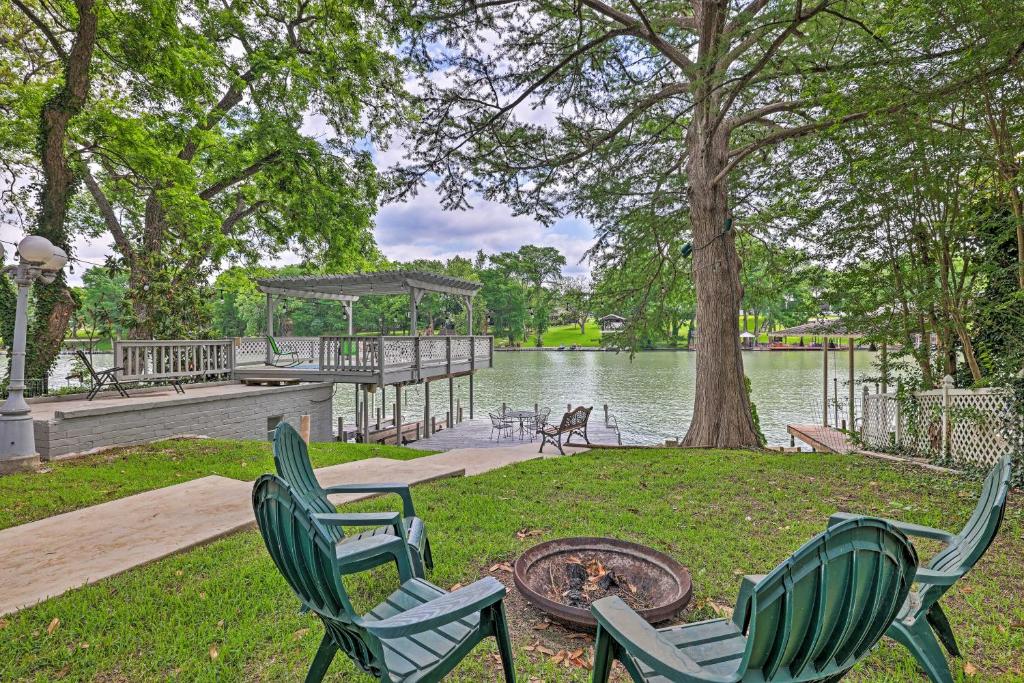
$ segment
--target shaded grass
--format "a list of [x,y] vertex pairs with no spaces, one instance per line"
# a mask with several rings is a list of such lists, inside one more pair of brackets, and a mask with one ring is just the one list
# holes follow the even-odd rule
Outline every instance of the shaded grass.
[[[530,545],[549,538],[577,535],[607,535],[647,544],[672,555],[691,568],[695,598],[682,620],[714,618],[716,605],[733,605],[741,573],[765,573],[825,526],[828,515],[837,509],[879,514],[935,526],[959,528],[973,507],[979,483],[850,456],[665,450],[614,450],[519,464],[482,475],[419,486],[414,493],[420,514],[428,521],[437,565],[429,579],[444,587],[477,579],[494,563],[511,560]],[[303,677],[324,630],[315,617],[297,614],[297,603],[270,561],[256,532],[246,532],[73,592],[7,618],[0,639],[0,680],[294,680]],[[979,670],[973,681],[1021,681],[1024,664],[1024,568],[1024,508],[1013,498],[1000,537],[978,567],[954,587],[944,603],[968,661]],[[512,625],[519,680],[587,681],[586,670],[557,668],[544,656],[522,648],[545,635],[520,619]],[[886,641],[848,679],[863,681],[923,681],[907,652]],[[474,651],[450,676],[457,681],[493,681],[499,679],[489,644]],[[364,607],[380,597],[394,579],[390,569],[349,579],[346,584]],[[327,681],[368,681],[341,655],[332,664]],[[517,530],[540,530],[543,534],[520,539]],[[374,500],[356,507],[373,509],[386,503]],[[46,629],[55,617],[62,621],[51,635]],[[960,679],[964,662],[952,662]],[[252,445],[236,444],[243,453]]]
[[[137,447],[112,449],[99,454],[45,464],[39,471],[0,476],[0,529],[138,493],[210,475],[217,475],[243,480],[253,480],[263,473],[274,470],[270,442],[245,442],[209,439],[174,439]],[[397,447],[335,443],[314,443],[311,447],[311,458],[315,468],[372,457],[385,457],[404,460],[426,455],[430,452]]]

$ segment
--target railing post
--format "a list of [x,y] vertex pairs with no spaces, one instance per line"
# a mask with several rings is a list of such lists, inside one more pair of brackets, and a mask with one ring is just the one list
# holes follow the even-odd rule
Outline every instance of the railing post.
[[378,385],[382,388],[385,384],[385,362],[384,341],[385,337],[379,334],[378,338],[377,359],[376,359],[378,374]]
[[870,391],[868,386],[866,384],[862,386],[862,399],[861,414],[862,416],[861,433],[862,437],[867,433],[868,411],[868,403]]
[[452,370],[452,358],[451,341],[452,337],[449,336],[445,337],[446,341],[446,374],[450,375]]
[[900,402],[901,388],[901,382],[898,382],[895,403],[895,444],[897,448],[902,448],[902,414]]
[[949,456],[949,440],[950,422],[949,415],[951,404],[950,391],[954,386],[954,380],[950,375],[946,375],[943,379],[942,384],[941,432],[941,450],[940,457],[946,460]]

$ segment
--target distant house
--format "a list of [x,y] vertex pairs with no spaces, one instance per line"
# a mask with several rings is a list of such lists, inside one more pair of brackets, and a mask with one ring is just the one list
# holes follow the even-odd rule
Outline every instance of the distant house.
[[626,319],[620,316],[613,314],[609,314],[599,319],[598,322],[602,331],[612,331],[621,330],[625,325]]

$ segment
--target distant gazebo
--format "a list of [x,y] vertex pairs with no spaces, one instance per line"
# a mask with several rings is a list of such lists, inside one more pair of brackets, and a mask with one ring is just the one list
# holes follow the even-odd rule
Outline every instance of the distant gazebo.
[[624,317],[614,314],[609,314],[600,318],[598,322],[602,331],[615,331],[623,329],[627,321]]

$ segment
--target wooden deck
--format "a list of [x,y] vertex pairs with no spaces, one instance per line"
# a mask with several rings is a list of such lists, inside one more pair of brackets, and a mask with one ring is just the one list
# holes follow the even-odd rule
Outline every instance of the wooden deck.
[[[490,419],[474,419],[455,424],[452,428],[439,431],[429,438],[406,444],[410,448],[426,450],[446,451],[458,448],[492,448],[531,445],[537,450],[540,446],[540,439],[535,439],[532,444],[528,436],[524,439],[520,439],[518,433],[512,438],[503,437],[499,440],[493,439]],[[618,436],[614,431],[605,427],[602,419],[592,417],[588,425],[588,436],[592,445],[618,445]],[[544,450],[557,454],[557,449],[549,444]],[[573,437],[573,445],[586,445],[583,441]]]
[[809,445],[816,451],[847,454],[858,450],[846,434],[834,428],[821,425],[792,425],[787,425],[787,430],[791,437]]

